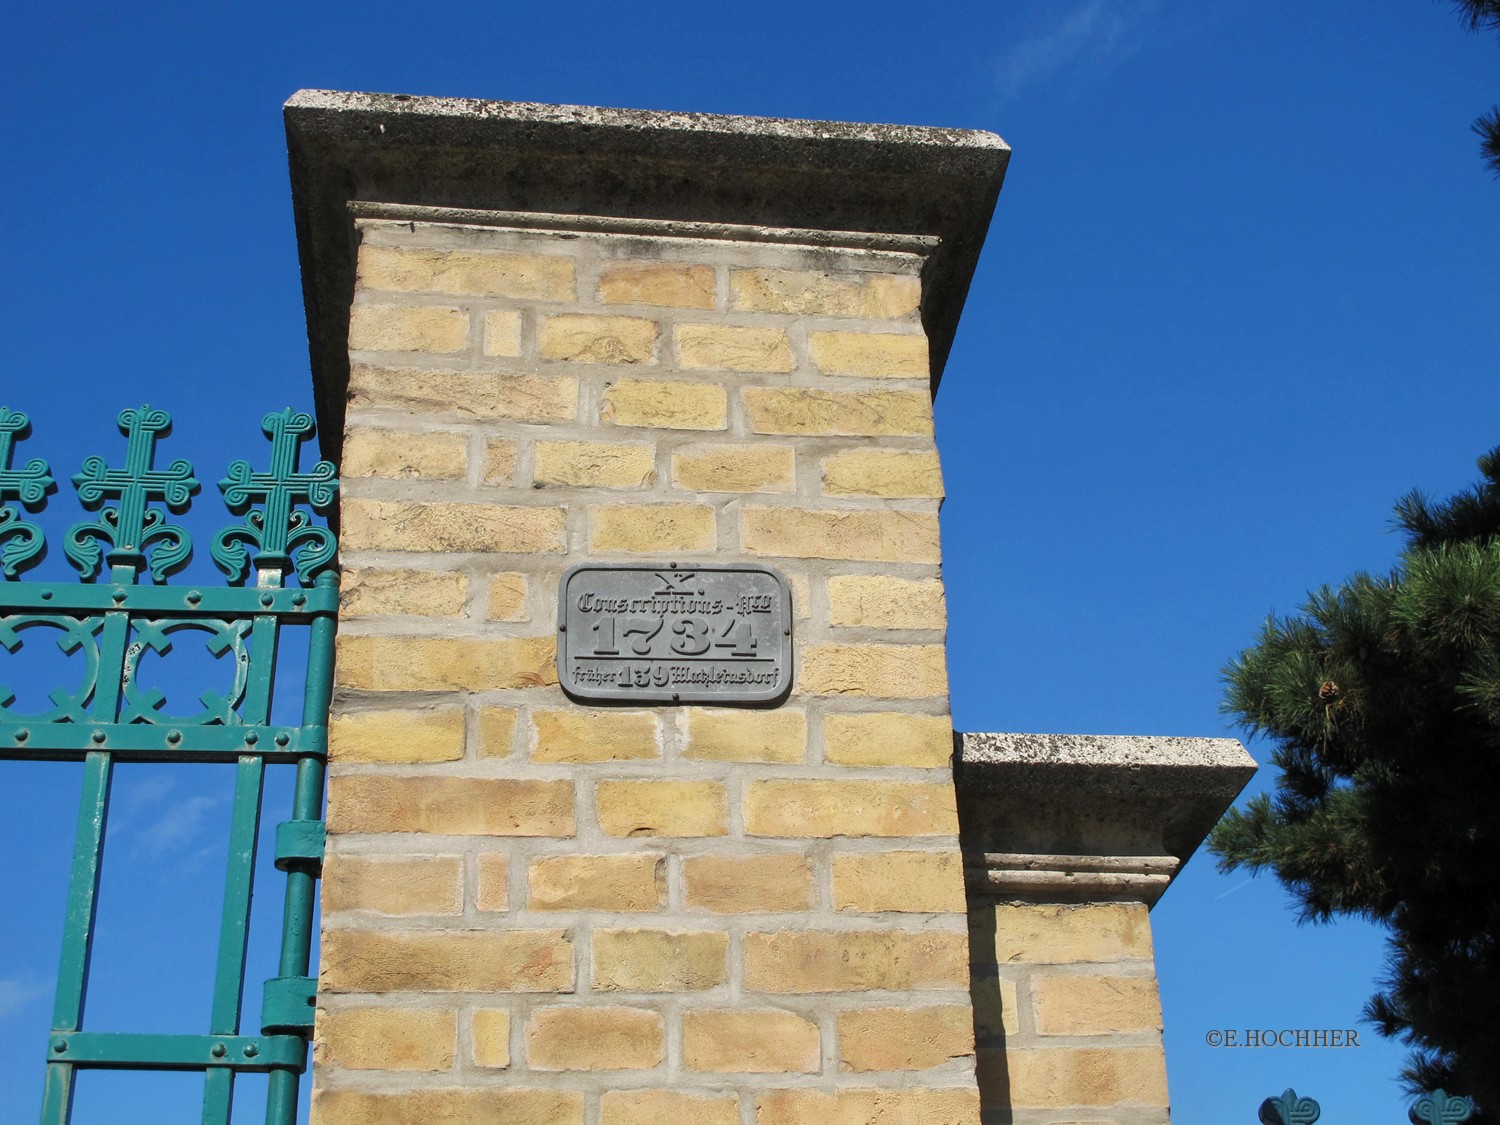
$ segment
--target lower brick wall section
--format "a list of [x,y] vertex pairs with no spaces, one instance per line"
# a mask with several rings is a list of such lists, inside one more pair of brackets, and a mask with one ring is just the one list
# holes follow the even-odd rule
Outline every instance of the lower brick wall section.
[[994,902],[970,893],[971,982],[977,1041],[977,1067],[984,1125],[1168,1125],[1168,1096],[1161,1033],[1162,1027],[1147,907],[1138,903],[1063,905]]

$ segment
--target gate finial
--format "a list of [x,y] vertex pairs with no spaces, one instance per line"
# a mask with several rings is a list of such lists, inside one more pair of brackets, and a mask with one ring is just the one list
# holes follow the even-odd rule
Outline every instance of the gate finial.
[[[255,565],[260,570],[282,572],[293,563],[304,586],[335,558],[338,543],[329,529],[311,524],[307,513],[295,510],[295,504],[304,503],[322,514],[332,505],[338,488],[335,465],[322,460],[308,473],[297,472],[301,444],[313,438],[314,424],[311,415],[288,408],[263,416],[262,429],[272,443],[270,472],[256,473],[245,460],[234,461],[218,485],[231,512],[245,516],[244,525],[227,528],[217,534],[210,549],[211,557],[233,582],[243,581],[249,570],[249,545],[258,549]],[[263,508],[250,509],[255,501],[263,501]]]
[[[40,504],[54,484],[47,461],[33,458],[21,469],[10,468],[15,440],[29,434],[30,420],[26,414],[0,406],[0,501],[15,499],[31,509]],[[45,549],[45,538],[39,526],[22,519],[20,510],[0,502],[0,570],[6,578],[15,578],[21,570],[39,560]]]
[[191,538],[184,529],[167,523],[161,511],[149,507],[151,500],[160,500],[174,513],[185,512],[198,485],[189,462],[178,458],[165,470],[153,469],[156,442],[171,431],[171,418],[166,411],[145,406],[123,410],[117,420],[120,431],[128,437],[125,468],[109,469],[101,456],[88,457],[73,480],[83,507],[93,510],[112,497],[119,505],[102,508],[97,522],[75,524],[64,539],[64,553],[87,580],[93,578],[100,569],[102,542],[112,547],[105,557],[111,566],[130,566],[138,573],[149,562],[150,572],[157,582],[186,563],[192,552]]

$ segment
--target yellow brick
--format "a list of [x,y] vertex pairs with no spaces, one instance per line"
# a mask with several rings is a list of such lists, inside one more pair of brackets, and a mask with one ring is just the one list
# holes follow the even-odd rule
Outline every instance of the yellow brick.
[[841,452],[828,457],[823,464],[823,490],[828,495],[872,496],[886,498],[943,498],[944,492],[938,455],[934,452],[910,452],[883,450],[855,450]]
[[867,696],[886,698],[925,698],[945,696],[948,690],[944,650],[941,645],[919,645],[832,644],[807,646],[803,653],[803,667],[799,684],[802,691],[813,694]]
[[891,1089],[842,1089],[832,1093],[808,1089],[774,1091],[758,1096],[756,1125],[918,1125],[971,1125],[979,1120],[980,1103],[977,1091],[970,1088],[928,1089],[918,1087]]
[[490,638],[344,635],[337,640],[337,681],[342,687],[389,691],[488,690],[556,685],[555,642],[550,638]]
[[810,860],[802,854],[773,853],[750,855],[685,857],[682,862],[685,905],[691,909],[705,909],[720,914],[798,912],[810,909],[812,896],[812,873]]
[[836,627],[857,627],[895,629],[946,629],[946,617],[943,582],[936,579],[906,580],[880,575],[834,575],[828,581],[829,605],[829,624]]
[[977,963],[971,967],[971,997],[974,1009],[975,1032],[981,1047],[1002,1045],[1020,1034],[1018,989],[1016,981],[1000,977]]
[[603,505],[590,508],[588,512],[588,541],[590,550],[659,555],[667,551],[703,551],[715,549],[717,540],[714,508],[704,505],[667,503],[643,505]]
[[373,550],[442,552],[560,553],[564,550],[563,533],[567,510],[554,507],[516,507],[486,504],[353,499],[343,500],[341,544],[345,550]]
[[596,929],[592,936],[592,986],[595,990],[638,992],[682,992],[712,988],[725,982],[728,935],[722,932],[625,929]]
[[1099,1035],[1123,1032],[1162,1031],[1162,1021],[1156,981],[1150,977],[1149,976],[1041,975],[1032,977],[1031,992],[1038,1033],[1042,1034],[1075,1035]]
[[683,1013],[683,1065],[687,1070],[729,1073],[819,1072],[821,1065],[820,1031],[816,1023],[794,1013],[776,1010],[702,1010]]
[[356,712],[332,716],[329,726],[329,752],[331,761],[338,764],[375,762],[388,763],[414,763],[458,760],[464,756],[464,716],[461,708],[451,707],[433,710],[391,710]]
[[517,711],[512,708],[487,707],[480,711],[477,729],[478,740],[477,751],[480,757],[506,757],[512,752],[514,741],[513,737],[517,721]]
[[1061,905],[1000,904],[971,912],[971,929],[975,946],[991,963],[1034,962],[1061,964],[1126,960],[1150,960],[1153,956],[1150,925],[1145,906],[1138,903]]
[[482,1123],[503,1122],[507,1125],[583,1125],[584,1095],[578,1092],[502,1086],[466,1087],[442,1086],[403,1092],[367,1092],[351,1089],[315,1089],[310,1120],[313,1125],[434,1125],[438,1123]]
[[334,852],[327,857],[323,881],[323,903],[326,912],[367,911],[393,916],[458,914],[462,909],[462,862],[459,856],[369,856]]
[[519,357],[521,353],[521,314],[515,310],[496,310],[486,313],[484,320],[484,355],[490,357]]
[[518,374],[473,374],[386,368],[354,363],[349,388],[351,407],[367,407],[408,411],[414,413],[451,414],[482,420],[508,420],[543,423],[574,420],[578,406],[578,380],[571,376],[547,377]]
[[572,837],[574,830],[572,783],[565,781],[439,776],[401,776],[383,774],[338,776],[330,787],[329,831],[335,833],[413,832],[448,835]]
[[333,928],[323,932],[319,987],[329,992],[571,992],[574,979],[574,953],[570,936],[563,930],[409,931],[380,931]]
[[566,710],[547,710],[534,712],[531,719],[532,727],[531,760],[542,762],[586,763],[625,760],[653,759],[661,757],[660,738],[657,720],[653,713],[642,711],[591,711],[574,708]]
[[467,471],[467,434],[449,431],[412,432],[361,427],[352,427],[347,430],[340,462],[340,475],[344,478],[375,477],[393,479],[462,479]]
[[749,835],[785,837],[888,836],[954,835],[958,831],[953,785],[892,781],[771,779],[750,782],[745,799],[745,826]]
[[655,449],[651,443],[563,441],[540,441],[535,446],[534,483],[541,485],[559,485],[579,487],[641,488],[656,484]]
[[489,581],[487,615],[489,619],[510,622],[527,621],[531,619],[525,608],[528,584],[526,574],[512,572],[493,575]]
[[545,360],[614,365],[650,363],[654,360],[658,326],[655,321],[641,318],[582,314],[562,314],[543,318],[539,333],[538,348],[540,357]]
[[696,1094],[672,1090],[645,1089],[641,1090],[608,1090],[602,1096],[600,1125],[662,1125],[667,1122],[675,1122],[681,1125],[739,1125],[741,1119],[738,1098],[735,1094]]
[[743,940],[746,989],[771,993],[803,993],[881,990],[968,989],[967,943],[963,934],[943,931],[788,931],[746,934]]
[[447,1071],[453,1067],[456,1051],[456,1013],[451,1010],[370,1007],[338,1009],[327,1012],[320,1028],[322,1044],[319,1061],[346,1068],[403,1071]]
[[469,331],[469,319],[464,311],[456,307],[359,304],[351,308],[348,344],[351,350],[453,354],[465,349]]
[[574,265],[569,258],[483,251],[385,247],[362,245],[358,257],[357,284],[365,288],[403,292],[427,292],[534,300],[568,301],[575,298]]
[[747,269],[731,271],[731,309],[802,315],[889,319],[907,317],[917,310],[920,297],[920,283],[917,278],[891,275],[831,275],[822,271],[802,271],[771,269]]
[[833,510],[811,511],[789,507],[747,507],[741,512],[741,535],[743,547],[751,553],[783,557],[859,561],[937,563],[941,556],[937,516],[928,513],[870,510]]
[[638,304],[686,308],[709,309],[715,305],[715,272],[713,266],[658,262],[624,262],[604,266],[599,289],[601,301],[606,304]]
[[933,432],[931,401],[927,391],[879,391],[833,392],[791,387],[745,387],[741,392],[752,432],[759,434],[829,435],[836,436],[911,436],[930,437]]
[[982,1088],[990,1084],[984,1081],[986,1070],[1000,1080],[997,1091],[1007,1090],[1004,1104],[1019,1109],[1058,1109],[1084,1106],[1107,1107],[1126,1105],[1166,1108],[1168,1099],[1164,1060],[1160,1047],[1068,1048],[1017,1049],[1009,1046],[1003,1051],[981,1051],[981,1062],[993,1059],[993,1066],[980,1066]]
[[488,1068],[507,1068],[510,1064],[509,1036],[510,1028],[510,1013],[504,1009],[478,1009],[473,1012],[471,1026],[474,1064]]
[[724,835],[727,831],[727,808],[725,788],[719,782],[696,781],[620,781],[599,781],[596,788],[599,825],[607,835],[619,837],[646,836],[699,837]]
[[478,910],[487,912],[506,911],[509,907],[509,856],[503,853],[483,852],[477,856],[477,884],[475,905]]
[[826,374],[876,378],[896,378],[927,379],[929,375],[928,343],[925,335],[831,331],[809,333],[809,341],[812,358],[819,370]]
[[773,445],[699,445],[684,448],[674,453],[672,461],[673,480],[680,489],[709,492],[792,492],[795,486],[793,449],[789,446]]
[[838,1035],[841,1064],[844,1069],[863,1072],[876,1071],[922,1070],[974,1055],[974,1035],[972,1014],[968,1005],[927,1006],[848,1009],[838,1014]]
[[894,712],[831,714],[826,716],[824,730],[824,758],[829,762],[843,765],[902,766],[922,768],[945,768],[951,765],[953,750],[952,722],[948,716],[931,716]]
[[712,384],[620,379],[607,389],[601,418],[618,426],[694,430],[724,430],[727,425],[727,393],[724,387]]
[[340,594],[340,615],[346,620],[364,617],[401,616],[450,617],[462,614],[467,596],[467,582],[464,574],[399,568],[345,567],[342,574]]
[[485,460],[483,482],[488,485],[507,485],[512,484],[518,457],[518,451],[516,443],[510,440],[490,438],[485,442]]
[[659,1065],[665,1057],[665,1025],[660,1013],[643,1009],[590,1007],[535,1008],[526,1027],[527,1064],[532,1070],[601,1070],[648,1069]]
[[713,324],[683,324],[676,327],[675,336],[679,361],[686,369],[707,369],[748,372],[788,373],[796,366],[789,339],[784,329]]
[[800,710],[753,711],[741,709],[711,709],[693,708],[686,711],[686,744],[682,755],[687,758],[727,761],[788,763],[804,761],[807,739],[806,715]]
[[529,908],[535,910],[643,911],[660,909],[665,900],[665,857],[651,854],[585,856],[573,855],[547,856],[532,860],[529,870]]
[[834,905],[837,910],[966,913],[963,863],[957,849],[948,852],[896,851],[835,856],[833,862],[833,883]]

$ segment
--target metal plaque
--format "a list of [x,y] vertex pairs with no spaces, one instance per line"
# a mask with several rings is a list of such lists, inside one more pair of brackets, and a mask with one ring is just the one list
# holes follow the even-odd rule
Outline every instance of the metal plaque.
[[577,698],[647,702],[768,702],[788,692],[792,674],[791,598],[785,577],[771,568],[757,565],[705,565],[666,563],[649,565],[589,564],[571,567],[562,578],[559,601],[558,670],[563,690]]

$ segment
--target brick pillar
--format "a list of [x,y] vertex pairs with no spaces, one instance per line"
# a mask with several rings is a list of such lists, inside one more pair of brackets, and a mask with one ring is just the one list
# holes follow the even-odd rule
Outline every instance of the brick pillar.
[[[304,93],[287,106],[311,335],[325,441],[342,446],[344,587],[331,752],[314,1119],[322,1125],[452,1120],[599,1125],[978,1122],[965,895],[953,780],[937,512],[942,495],[929,398],[1004,164],[1004,147],[987,135]],[[614,706],[572,700],[558,688],[555,658],[559,577],[580,561],[765,562],[784,571],[793,590],[795,679],[789,696],[772,707]]]
[[1060,1121],[1107,1125],[1169,1125],[1168,1092],[1149,911],[1256,769],[1240,743],[1226,739],[970,734],[960,737],[958,792],[968,889],[980,1090],[985,1125],[1051,1125]]

